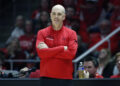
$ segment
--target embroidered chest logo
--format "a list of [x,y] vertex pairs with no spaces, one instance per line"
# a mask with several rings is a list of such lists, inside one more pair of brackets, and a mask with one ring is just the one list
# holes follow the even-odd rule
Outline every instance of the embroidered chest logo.
[[54,38],[53,37],[49,35],[49,36],[46,37],[46,39],[50,40],[54,40]]

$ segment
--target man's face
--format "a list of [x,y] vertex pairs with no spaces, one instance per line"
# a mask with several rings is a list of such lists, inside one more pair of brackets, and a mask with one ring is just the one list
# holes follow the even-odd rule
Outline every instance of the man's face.
[[85,61],[84,64],[84,69],[89,72],[90,76],[92,74],[93,76],[96,72],[97,70],[98,69],[94,67],[96,66],[94,66],[92,61]]
[[58,8],[53,8],[55,9],[52,9],[50,16],[51,16],[51,20],[53,25],[57,25],[62,24],[65,18],[65,14],[62,9]]
[[120,56],[118,56],[116,61],[117,67],[120,73]]

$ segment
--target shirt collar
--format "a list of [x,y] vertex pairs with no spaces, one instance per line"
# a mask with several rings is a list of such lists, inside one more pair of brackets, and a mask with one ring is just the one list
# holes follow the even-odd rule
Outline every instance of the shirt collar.
[[59,32],[63,30],[64,26],[63,24],[61,28],[61,29],[56,31],[56,30],[53,29],[52,24],[51,27],[52,32]]

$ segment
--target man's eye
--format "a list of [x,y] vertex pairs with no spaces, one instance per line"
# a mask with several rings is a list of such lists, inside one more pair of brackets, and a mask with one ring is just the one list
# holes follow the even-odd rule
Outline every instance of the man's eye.
[[58,13],[59,16],[63,14],[59,13]]
[[55,15],[55,13],[52,13],[52,15]]

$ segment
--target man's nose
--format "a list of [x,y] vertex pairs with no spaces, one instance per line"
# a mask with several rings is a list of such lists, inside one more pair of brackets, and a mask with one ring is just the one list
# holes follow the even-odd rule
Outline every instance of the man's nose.
[[56,14],[55,17],[56,18],[59,16]]

